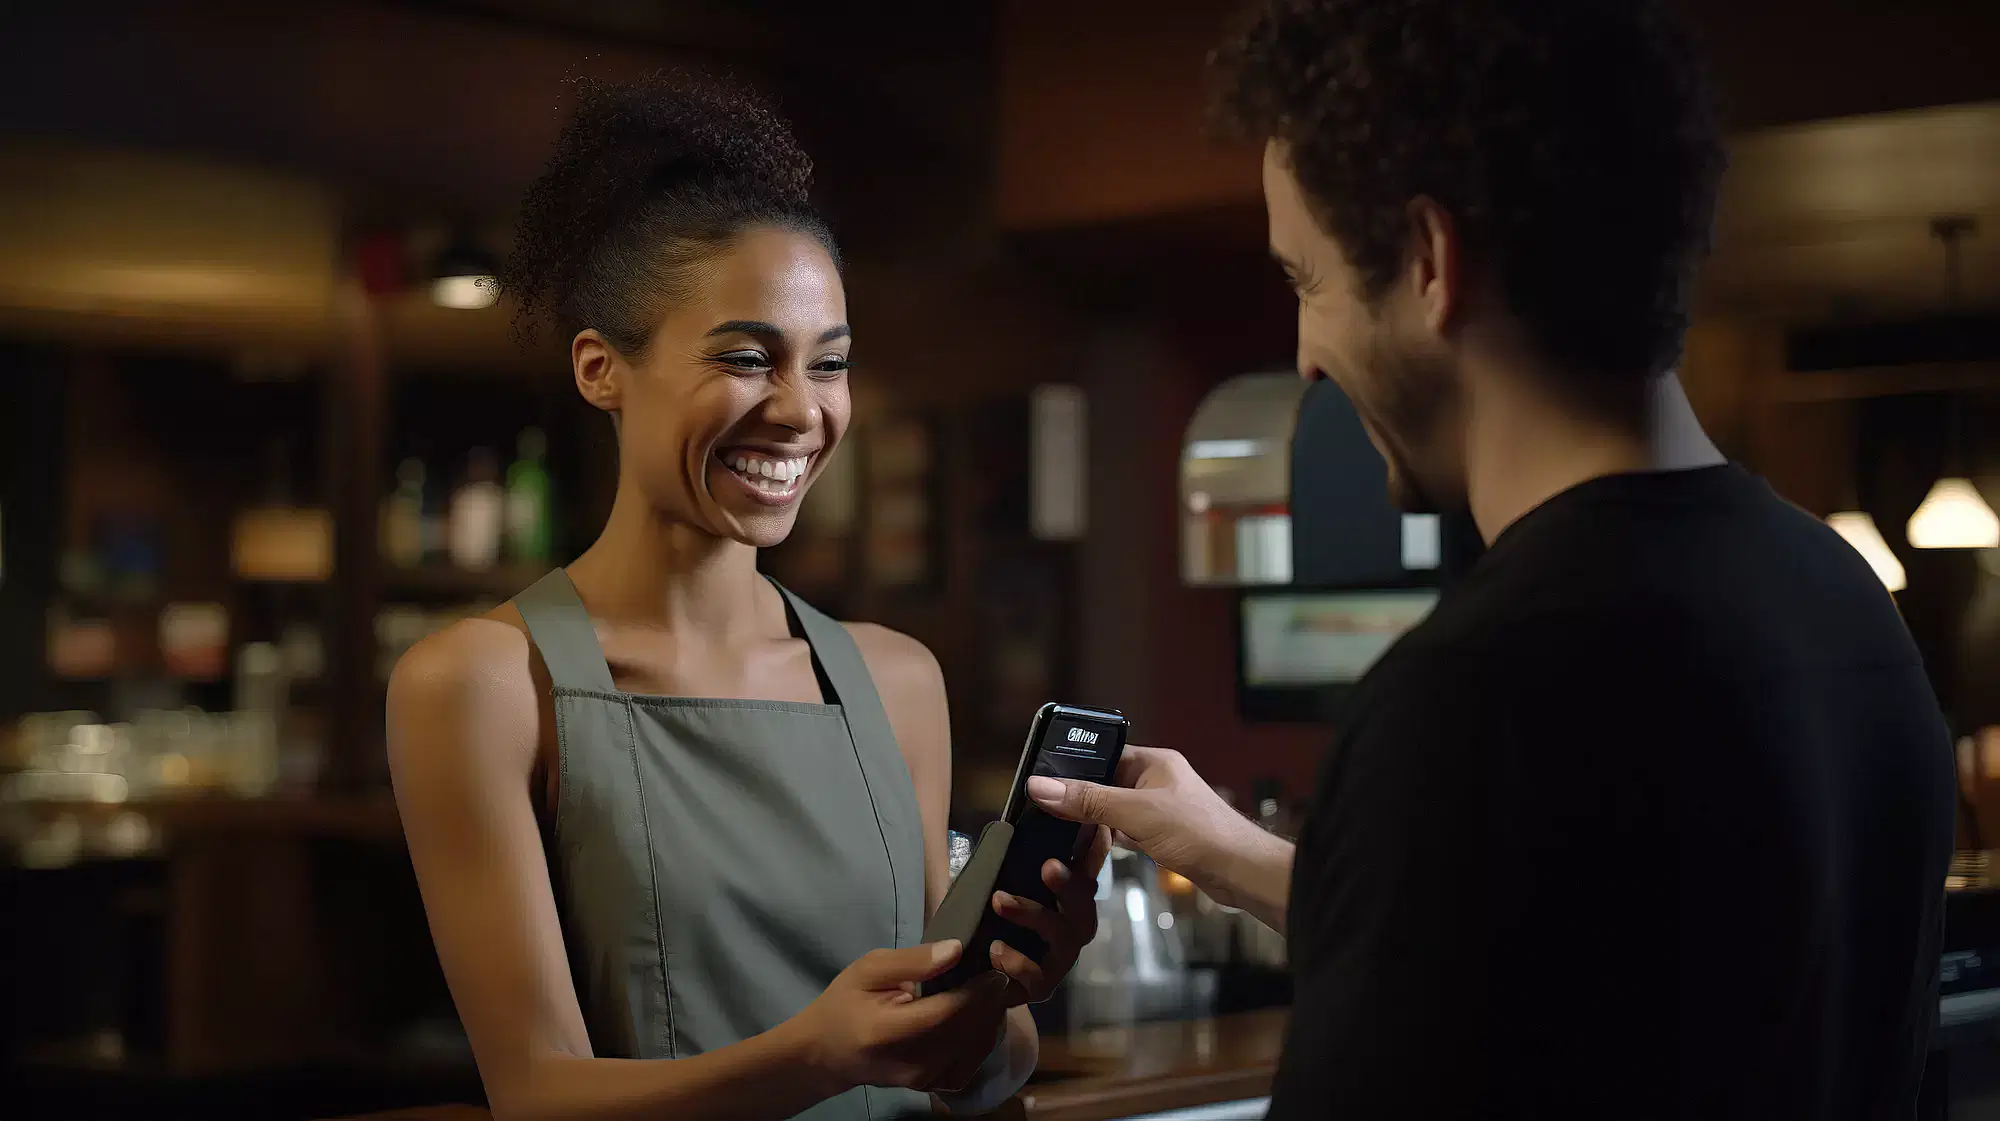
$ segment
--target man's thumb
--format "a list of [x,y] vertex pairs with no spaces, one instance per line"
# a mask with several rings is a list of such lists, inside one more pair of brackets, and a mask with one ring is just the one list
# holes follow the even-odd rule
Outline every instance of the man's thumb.
[[1029,798],[1038,806],[1054,816],[1075,822],[1123,827],[1119,804],[1130,791],[1078,780],[1059,779],[1034,775],[1027,780],[1026,789]]

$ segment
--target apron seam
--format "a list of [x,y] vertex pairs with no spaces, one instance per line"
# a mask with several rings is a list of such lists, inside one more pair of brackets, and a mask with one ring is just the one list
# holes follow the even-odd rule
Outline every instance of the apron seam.
[[877,827],[889,873],[892,896],[892,935],[899,943],[902,926],[902,899],[894,847],[887,835],[869,766],[863,756],[853,724],[843,713],[843,723],[862,783],[870,804],[871,814]]
[[664,1021],[665,1049],[668,1059],[678,1058],[674,1003],[670,964],[664,933],[664,921],[661,909],[657,847],[651,830],[642,768],[640,764],[633,707],[629,698],[623,706],[627,735],[627,752],[631,765],[641,830],[647,853],[648,874],[646,879],[656,952],[660,963],[661,988],[665,1014]]
[[558,694],[553,699],[557,754],[558,792],[551,829],[552,835],[560,846],[566,817],[566,808],[571,798],[570,754],[567,741],[567,705],[563,703],[563,698]]

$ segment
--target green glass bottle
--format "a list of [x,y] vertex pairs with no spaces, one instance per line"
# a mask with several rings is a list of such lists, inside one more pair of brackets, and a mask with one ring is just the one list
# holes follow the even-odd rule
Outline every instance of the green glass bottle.
[[542,431],[531,427],[520,433],[516,460],[509,466],[506,476],[506,534],[509,559],[522,564],[541,564],[549,561],[553,546],[553,521],[551,505],[551,482],[545,464],[546,442]]

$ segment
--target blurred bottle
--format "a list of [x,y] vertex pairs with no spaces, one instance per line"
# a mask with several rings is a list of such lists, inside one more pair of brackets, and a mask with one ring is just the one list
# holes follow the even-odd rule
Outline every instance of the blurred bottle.
[[282,629],[278,645],[283,658],[284,672],[288,679],[294,681],[310,681],[320,677],[324,669],[324,645],[320,629],[311,623],[295,621],[286,624]]
[[1253,783],[1253,802],[1254,818],[1263,829],[1287,840],[1296,840],[1296,824],[1295,815],[1283,795],[1282,783],[1274,778],[1265,778]]
[[[1185,938],[1190,962],[1198,966],[1219,967],[1230,965],[1237,957],[1237,910],[1220,905],[1206,893],[1195,889],[1187,901],[1181,921],[1186,930]],[[1215,792],[1234,809],[1236,802],[1234,792],[1227,787],[1218,787]]]
[[278,727],[288,703],[289,686],[283,653],[277,645],[264,642],[246,643],[238,653],[234,712],[217,720],[217,757],[220,781],[240,797],[257,797],[269,793],[278,776]]
[[[1286,947],[1283,932],[1272,929],[1245,911],[1235,914],[1241,960],[1248,964],[1266,969],[1283,970],[1287,963]],[[1293,816],[1284,802],[1282,784],[1274,778],[1264,778],[1252,784],[1254,820],[1266,831],[1289,840],[1295,839]]]
[[446,481],[441,478],[431,478],[427,472],[427,481],[423,488],[420,523],[421,554],[424,562],[428,563],[448,560],[448,519],[451,497]]
[[333,565],[333,523],[330,509],[302,506],[294,483],[296,476],[293,447],[274,437],[266,448],[263,465],[263,493],[257,504],[237,511],[232,528],[231,553],[232,572],[244,580],[280,583],[316,583],[330,579]]
[[526,564],[545,564],[552,551],[551,484],[545,464],[546,440],[540,429],[530,427],[521,432],[518,443],[518,458],[509,466],[506,477],[506,534],[509,559]]
[[381,514],[380,533],[384,558],[394,565],[406,568],[420,566],[425,559],[424,520],[424,490],[425,468],[419,459],[410,458],[402,461],[397,470],[397,486],[384,501]]
[[221,678],[227,670],[230,623],[229,613],[224,605],[210,602],[178,603],[167,604],[161,611],[158,626],[158,641],[164,667],[171,675],[192,680],[213,680]]
[[248,642],[238,650],[234,688],[234,709],[239,712],[262,712],[274,714],[283,711],[287,703],[288,689],[283,657],[278,645],[266,642]]
[[465,480],[452,497],[449,515],[449,552],[453,564],[467,570],[489,570],[498,562],[503,528],[505,496],[497,480],[497,464],[490,450],[476,447],[469,455]]

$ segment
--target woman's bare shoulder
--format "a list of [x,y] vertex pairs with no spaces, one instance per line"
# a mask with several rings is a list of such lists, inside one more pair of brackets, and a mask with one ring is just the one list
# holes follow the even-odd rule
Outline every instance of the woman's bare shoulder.
[[897,742],[914,775],[937,772],[948,776],[950,753],[949,719],[945,685],[937,658],[920,640],[874,623],[847,623],[876,687]]
[[906,701],[942,700],[944,684],[938,661],[926,645],[913,637],[875,623],[849,622],[843,624],[852,636],[886,706],[890,703],[891,692]]
[[454,622],[411,646],[399,659],[390,679],[387,710],[391,754],[450,749],[450,740],[485,747],[532,762],[540,722],[532,644],[519,615],[511,605],[503,605],[484,614]]

